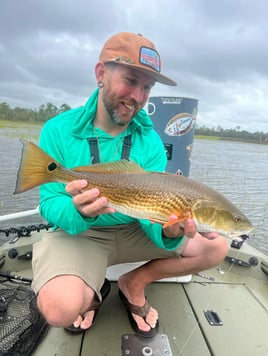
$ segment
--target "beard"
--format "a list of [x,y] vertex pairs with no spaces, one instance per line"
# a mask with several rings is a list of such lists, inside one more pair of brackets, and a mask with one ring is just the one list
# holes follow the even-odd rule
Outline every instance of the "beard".
[[[116,107],[111,103],[107,101],[105,97],[103,97],[103,103],[106,111],[112,123],[117,126],[124,126],[128,124],[128,122],[127,122],[121,118]],[[131,118],[129,121],[130,121],[133,119]]]
[[112,123],[116,126],[118,126],[123,127],[128,125],[136,115],[141,108],[142,108],[137,102],[131,101],[131,105],[130,103],[127,104],[133,106],[133,110],[129,111],[122,112],[122,107],[120,113],[120,106],[121,106],[125,105],[115,96],[111,95],[111,91],[109,89],[107,90],[103,90],[102,99],[104,107],[106,111],[107,115]]

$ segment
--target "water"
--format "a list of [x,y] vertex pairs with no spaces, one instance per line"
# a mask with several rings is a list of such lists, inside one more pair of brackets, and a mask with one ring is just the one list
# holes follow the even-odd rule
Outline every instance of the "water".
[[195,139],[194,144],[190,176],[211,186],[223,194],[242,210],[251,221],[256,229],[250,236],[249,243],[266,254],[268,255],[268,151],[268,146],[226,141],[219,141],[201,140]]
[[[224,141],[197,140],[197,138],[194,142],[190,176],[207,184],[221,192],[243,211],[252,222],[256,228],[255,232],[251,234],[249,243],[266,254],[268,254],[268,146]],[[18,138],[23,136],[36,143],[40,129],[37,125],[27,127],[27,136],[25,136],[25,129],[21,130],[9,128],[0,129],[0,157],[1,161],[0,182],[0,215],[36,208],[39,202],[38,188],[17,195],[13,195],[20,158],[20,154],[22,146]],[[27,226],[36,223],[44,222],[42,218],[37,215],[36,216],[1,223],[1,229],[13,226]],[[0,245],[6,238],[1,233],[0,238]]]
[[[39,203],[39,192],[38,187],[27,192],[15,195],[13,193],[15,188],[17,172],[19,165],[22,146],[18,138],[22,138],[37,142],[40,129],[40,127],[36,125],[31,125],[27,124],[27,129],[9,128],[0,128],[0,158],[1,162],[0,179],[0,215],[15,213],[26,210],[35,209]],[[46,222],[38,215],[35,216],[8,221],[1,223],[0,229],[4,229],[12,227],[26,226]],[[7,239],[4,234],[0,234],[0,244]],[[27,130],[27,134],[25,134],[25,130]]]

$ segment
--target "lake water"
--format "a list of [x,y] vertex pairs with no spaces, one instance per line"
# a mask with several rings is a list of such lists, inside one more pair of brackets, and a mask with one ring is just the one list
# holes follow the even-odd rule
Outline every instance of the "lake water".
[[249,243],[268,255],[268,151],[268,145],[262,145],[225,141],[196,140],[195,139],[194,144],[190,176],[203,182],[214,188],[223,194],[242,210],[251,221],[256,229],[250,236]]
[[[250,235],[249,243],[263,252],[268,255],[268,145],[259,145],[225,141],[219,141],[201,140],[195,139],[192,157],[190,176],[209,185],[225,195],[228,198],[244,212],[256,227],[255,232]],[[36,142],[40,130],[36,125],[27,127],[27,137],[24,130],[19,131],[11,128],[0,129],[0,157],[1,161],[0,182],[0,215],[31,209],[33,209],[38,206],[38,188],[17,195],[13,195],[20,158],[20,154],[22,146],[18,137],[23,137]],[[0,229],[8,228],[12,226],[30,225],[45,222],[42,218],[37,215],[35,216],[1,223]],[[0,234],[0,244],[6,239],[4,234]]]

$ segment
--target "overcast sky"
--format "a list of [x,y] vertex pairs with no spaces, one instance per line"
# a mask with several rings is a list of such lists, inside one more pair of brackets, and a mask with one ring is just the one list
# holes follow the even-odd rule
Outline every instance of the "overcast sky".
[[154,42],[161,56],[163,63],[163,73],[173,78],[180,84],[176,88],[158,84],[153,88],[151,96],[165,95],[199,98],[198,124],[210,127],[219,125],[225,128],[240,128],[254,132],[259,131],[268,132],[268,0],[156,0],[152,1],[140,0],[50,0],[0,0],[0,102],[6,102],[12,107],[18,106],[38,109],[40,105],[50,102],[58,106],[66,102],[72,107],[83,105],[95,87],[94,66],[98,59],[99,52],[106,39],[116,32],[127,31],[143,34]]

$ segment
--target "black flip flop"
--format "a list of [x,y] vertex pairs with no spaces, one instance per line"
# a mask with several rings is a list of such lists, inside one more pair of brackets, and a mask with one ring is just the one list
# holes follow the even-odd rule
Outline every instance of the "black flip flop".
[[91,328],[98,313],[99,309],[101,306],[103,302],[107,297],[109,294],[111,289],[111,285],[108,279],[105,278],[104,282],[101,288],[100,293],[102,297],[102,301],[99,303],[89,308],[86,312],[89,311],[93,310],[95,311],[91,327],[88,329],[84,329],[79,327],[75,327],[73,324],[68,327],[65,328],[65,330],[71,333],[78,334],[85,332]]
[[139,329],[137,324],[134,318],[133,317],[132,313],[141,316],[147,324],[146,320],[146,316],[148,315],[150,308],[150,306],[146,298],[146,301],[143,307],[141,307],[131,304],[127,299],[120,289],[119,290],[119,296],[126,309],[128,316],[129,321],[132,328],[138,336],[144,337],[145,338],[149,338],[153,337],[157,334],[159,326],[159,321],[158,319],[154,328],[150,327],[152,328],[147,332]]

